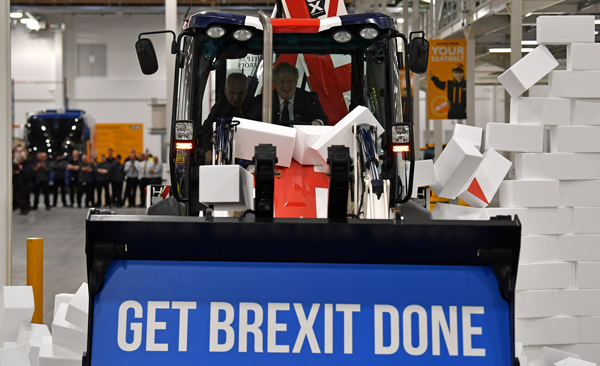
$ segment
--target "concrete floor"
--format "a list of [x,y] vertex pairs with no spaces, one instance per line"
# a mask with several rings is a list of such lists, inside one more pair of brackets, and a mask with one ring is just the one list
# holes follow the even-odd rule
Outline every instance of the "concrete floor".
[[[53,317],[54,305],[54,296],[59,293],[75,293],[82,283],[87,281],[85,253],[85,219],[88,209],[55,207],[48,212],[42,203],[37,211],[32,211],[27,215],[18,215],[18,211],[13,211],[12,270],[12,285],[26,285],[26,258],[27,238],[43,238],[44,242],[44,324],[51,325]],[[144,214],[144,208],[122,208],[117,210],[117,214]]]

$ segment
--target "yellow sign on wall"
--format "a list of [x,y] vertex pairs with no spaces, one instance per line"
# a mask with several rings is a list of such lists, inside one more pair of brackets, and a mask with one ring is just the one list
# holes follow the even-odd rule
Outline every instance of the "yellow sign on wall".
[[466,113],[467,91],[465,75],[466,75],[466,39],[447,39],[443,40],[429,40],[430,46],[428,72],[428,113],[429,119],[466,119]]
[[113,148],[113,156],[121,155],[121,162],[128,158],[132,149],[135,149],[136,154],[143,151],[144,144],[143,139],[143,123],[96,123],[96,128],[94,150],[99,159],[102,154],[106,155],[109,148]]

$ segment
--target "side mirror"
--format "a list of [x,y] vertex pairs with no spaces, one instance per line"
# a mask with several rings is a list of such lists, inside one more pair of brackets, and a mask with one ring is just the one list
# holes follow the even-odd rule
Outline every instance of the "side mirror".
[[411,39],[410,43],[409,52],[409,67],[411,71],[418,74],[422,74],[427,71],[429,52],[429,42],[425,38],[421,37],[416,37]]
[[135,47],[139,63],[143,74],[148,75],[154,74],[158,69],[158,63],[155,50],[151,40],[147,38],[141,38],[135,43]]

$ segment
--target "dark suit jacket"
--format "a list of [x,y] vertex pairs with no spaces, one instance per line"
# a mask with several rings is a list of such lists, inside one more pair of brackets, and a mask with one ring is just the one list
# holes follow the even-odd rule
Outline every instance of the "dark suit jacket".
[[[308,92],[302,89],[296,88],[293,105],[294,105],[294,119],[293,124],[310,124],[313,120],[318,119],[322,120],[325,126],[328,122],[328,119],[321,105],[316,92]],[[256,120],[262,120],[262,94],[256,97],[254,103],[253,107],[250,113],[250,118]],[[272,99],[273,97],[273,106],[272,119],[273,123],[278,123],[280,120],[280,104],[277,92],[273,90]]]
[[207,118],[201,126],[201,138],[202,148],[205,151],[212,150],[212,144],[211,140],[212,134],[212,125],[218,118],[223,117],[227,118],[230,117],[234,117],[251,118],[248,113],[252,103],[252,97],[247,97],[241,107],[234,108],[225,97],[218,99],[213,106]]

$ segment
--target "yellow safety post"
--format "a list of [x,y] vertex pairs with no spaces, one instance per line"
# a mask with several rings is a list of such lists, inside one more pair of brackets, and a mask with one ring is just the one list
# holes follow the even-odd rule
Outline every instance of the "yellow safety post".
[[35,310],[32,319],[31,323],[43,324],[43,238],[27,238],[27,285],[33,288]]

